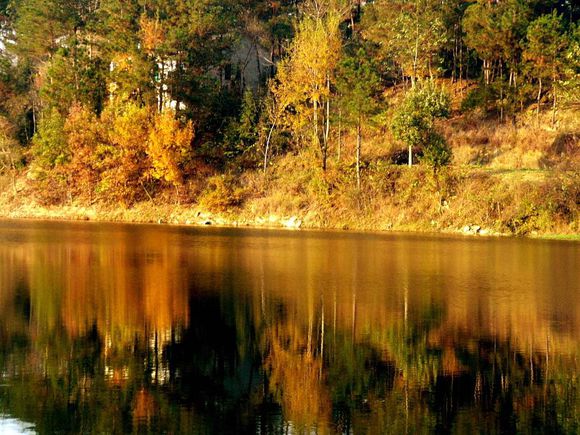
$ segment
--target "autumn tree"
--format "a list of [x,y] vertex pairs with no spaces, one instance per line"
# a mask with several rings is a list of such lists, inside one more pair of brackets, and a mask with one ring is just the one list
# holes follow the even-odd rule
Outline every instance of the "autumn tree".
[[145,195],[150,196],[148,186],[151,176],[149,170],[152,166],[147,150],[150,127],[150,109],[131,102],[110,105],[102,114],[102,120],[108,127],[104,144],[97,149],[97,158],[99,162],[100,180],[97,188],[98,192],[105,195],[110,200],[115,200],[122,204],[129,205]]
[[175,118],[175,111],[167,110],[162,113],[157,114],[153,119],[147,143],[147,153],[151,162],[151,167],[150,172],[152,177],[158,180],[161,180],[175,187],[177,192],[179,187],[183,182],[184,167],[192,157],[191,147],[194,134],[193,129],[192,122],[188,121],[185,125]]
[[65,171],[72,176],[70,180],[72,194],[79,198],[92,202],[95,198],[96,190],[100,176],[99,169],[100,163],[97,152],[101,147],[105,146],[105,128],[93,111],[79,104],[75,104],[71,107],[64,124],[63,132],[66,137],[68,156]]
[[272,92],[279,105],[280,113],[284,115],[286,123],[294,133],[296,139],[305,133],[305,129],[311,131],[307,135],[315,148],[320,152],[322,169],[326,169],[330,126],[330,110],[332,95],[331,85],[334,80],[334,72],[340,56],[341,48],[341,37],[339,29],[340,17],[337,12],[331,10],[323,16],[306,16],[297,24],[295,36],[287,58],[280,62],[276,79],[272,87]]

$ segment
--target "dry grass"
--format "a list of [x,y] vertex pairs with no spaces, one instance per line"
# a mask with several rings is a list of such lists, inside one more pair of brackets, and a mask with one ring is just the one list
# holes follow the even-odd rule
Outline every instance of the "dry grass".
[[[338,138],[334,136],[330,145],[327,172],[321,171],[319,155],[309,149],[277,157],[265,176],[260,170],[247,170],[240,174],[221,175],[209,170],[194,176],[179,190],[156,191],[152,201],[138,203],[129,208],[116,205],[97,203],[89,206],[71,201],[65,206],[43,207],[34,202],[34,195],[23,175],[19,180],[15,197],[5,185],[0,198],[0,216],[81,219],[140,222],[160,222],[184,224],[213,224],[265,226],[279,226],[292,217],[297,217],[306,228],[344,228],[367,230],[457,231],[466,225],[483,227],[489,234],[572,235],[580,233],[580,118],[573,109],[559,112],[555,129],[551,124],[551,113],[543,113],[538,121],[534,112],[524,113],[513,122],[501,123],[477,113],[457,114],[439,124],[453,151],[453,165],[436,173],[421,164],[411,168],[389,164],[393,152],[404,148],[393,140],[388,127],[388,114],[382,119],[385,124],[364,130],[362,183],[360,191],[356,186],[355,137],[343,131],[341,151],[338,159]],[[448,84],[451,88],[455,111],[471,84]],[[389,91],[388,100],[394,108],[401,89]]]

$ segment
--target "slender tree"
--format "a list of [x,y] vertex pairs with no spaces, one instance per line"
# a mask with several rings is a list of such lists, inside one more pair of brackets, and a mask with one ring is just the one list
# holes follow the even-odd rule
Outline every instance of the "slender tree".
[[337,90],[340,96],[340,103],[341,113],[345,121],[356,129],[356,170],[357,188],[360,189],[361,183],[361,156],[363,133],[363,127],[370,117],[378,111],[379,107],[380,78],[373,63],[363,49],[359,49],[354,55],[345,57],[339,65],[337,76]]

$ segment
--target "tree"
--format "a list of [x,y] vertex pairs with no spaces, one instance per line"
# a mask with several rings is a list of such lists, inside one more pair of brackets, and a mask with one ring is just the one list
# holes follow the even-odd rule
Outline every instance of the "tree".
[[[483,77],[485,86],[491,85],[496,80],[499,93],[499,98],[496,104],[500,112],[500,120],[503,121],[506,102],[506,93],[510,93],[512,100],[516,100],[518,91],[518,74],[520,70],[522,51],[522,42],[525,37],[531,11],[528,3],[521,0],[508,0],[500,2],[490,2],[486,0],[480,0],[467,7],[463,21],[463,26],[466,32],[465,41],[468,47],[475,49],[483,63]],[[504,76],[508,72],[508,89],[504,85]]]
[[566,50],[570,43],[570,41],[565,34],[562,17],[554,11],[552,14],[542,15],[530,24],[527,31],[527,41],[524,53],[524,58],[528,63],[528,67],[532,74],[538,80],[537,107],[537,113],[539,117],[543,87],[544,83],[551,87],[553,104],[553,115],[552,122],[555,123],[555,115],[557,98],[556,97],[557,82],[562,76],[564,71]]
[[402,73],[403,77],[410,76],[413,84],[418,77],[434,77],[438,62],[437,53],[447,42],[447,31],[444,25],[442,3],[434,0],[379,0],[369,6],[363,18],[364,31],[363,35],[380,46],[383,56],[394,59]]
[[357,180],[357,188],[360,189],[361,179],[360,175],[361,167],[362,129],[364,124],[378,109],[378,97],[380,90],[380,78],[377,73],[374,65],[362,47],[354,55],[344,58],[338,66],[337,81],[337,90],[340,96],[340,105],[345,121],[356,128],[357,135],[356,158]]
[[65,134],[64,129],[65,118],[56,108],[52,108],[43,114],[39,126],[37,133],[33,138],[32,152],[35,157],[35,163],[41,168],[48,170],[54,169],[58,165],[62,165],[69,161],[70,156]]
[[97,150],[105,145],[105,136],[104,127],[93,111],[79,104],[73,104],[65,121],[63,132],[66,136],[69,158],[63,171],[70,175],[70,188],[75,196],[88,199],[92,202],[99,179],[99,160],[97,154]]
[[[13,2],[13,35],[8,44],[10,50],[19,64],[28,64],[31,70],[30,74],[31,90],[28,95],[34,121],[44,109],[51,109],[44,99],[48,86],[55,85],[57,94],[77,95],[83,86],[82,82],[87,82],[87,71],[102,67],[91,54],[95,52],[93,30],[97,17],[97,3],[93,0],[22,0]],[[59,84],[63,77],[65,83],[75,84],[65,91]],[[66,56],[62,56],[57,60],[53,59],[59,50],[66,50]],[[81,54],[86,50],[89,60],[83,60]],[[59,72],[56,76],[48,77],[46,73],[52,69],[53,74]],[[39,96],[40,87],[44,87],[45,94]],[[90,91],[99,92],[99,85]],[[66,117],[66,110],[61,109],[61,113]],[[83,98],[73,98],[77,101],[84,101]],[[84,92],[88,91],[85,85]],[[61,77],[60,73],[66,73]],[[96,84],[93,80],[92,86]]]
[[409,150],[409,166],[412,166],[412,157],[413,147],[421,147],[426,157],[426,161],[435,168],[449,163],[451,156],[451,152],[444,139],[436,130],[434,123],[437,118],[447,118],[450,114],[450,98],[444,90],[439,88],[430,80],[422,83],[409,91],[396,112],[393,121],[392,128],[395,138],[405,143]]
[[294,39],[287,58],[280,62],[276,79],[272,86],[272,92],[278,103],[280,114],[284,116],[286,122],[296,137],[301,135],[304,128],[310,124],[310,140],[314,147],[320,149],[322,169],[326,170],[330,120],[331,84],[334,79],[334,71],[339,60],[341,44],[341,36],[339,30],[340,17],[337,12],[330,10],[325,16],[305,17],[297,24],[296,35]]
[[14,194],[17,194],[16,187],[17,163],[18,158],[17,154],[18,144],[14,137],[15,135],[15,130],[9,121],[4,117],[0,116],[0,175],[8,174],[11,180],[12,188]]
[[51,59],[46,70],[42,74],[42,85],[40,91],[41,98],[45,107],[56,107],[64,116],[75,103],[81,104],[90,109],[95,113],[100,113],[104,104],[106,89],[106,67],[102,59],[94,57],[89,53],[89,48],[84,42],[74,38],[68,46],[60,48]]
[[154,59],[147,57],[147,51],[141,39],[142,34],[139,24],[143,8],[138,0],[128,0],[124,1],[112,0],[102,0],[99,9],[100,23],[99,34],[102,39],[102,47],[103,55],[109,66],[109,72],[107,80],[107,89],[109,97],[117,101],[132,102],[154,106],[157,102],[157,96],[155,90],[154,74],[155,64]]
[[256,146],[260,139],[260,123],[262,116],[264,104],[249,88],[245,90],[241,106],[239,117],[233,118],[226,127],[223,140],[224,154],[226,158],[236,158],[245,154]]
[[111,104],[106,108],[101,117],[102,121],[107,127],[107,133],[104,144],[97,148],[97,157],[99,164],[100,180],[97,188],[99,192],[106,195],[108,199],[115,200],[128,205],[143,196],[140,192],[150,195],[145,185],[150,177],[151,162],[147,152],[147,144],[150,128],[150,108],[140,106],[132,102],[116,102],[116,104]]
[[147,153],[151,161],[151,175],[156,179],[164,181],[175,187],[177,191],[183,180],[184,167],[191,157],[191,146],[194,135],[192,123],[189,121],[183,126],[179,120],[175,119],[175,112],[167,110],[162,113],[157,114],[153,119],[147,145]]

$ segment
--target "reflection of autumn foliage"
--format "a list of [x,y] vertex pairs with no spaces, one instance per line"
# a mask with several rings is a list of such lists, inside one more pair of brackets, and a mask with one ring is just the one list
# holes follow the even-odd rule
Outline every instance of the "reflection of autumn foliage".
[[158,406],[153,396],[146,389],[142,388],[136,394],[133,400],[132,413],[134,427],[139,427],[139,424],[145,423],[149,422],[156,412]]
[[[19,248],[19,256],[11,260],[14,270],[22,269],[21,283],[26,283],[30,291],[31,304],[36,317],[34,321],[43,330],[47,332],[61,324],[72,337],[82,336],[95,325],[107,347],[115,347],[130,344],[139,336],[157,331],[167,331],[176,326],[186,326],[188,318],[188,273],[185,265],[180,259],[185,253],[173,246],[170,241],[153,237],[136,240],[131,233],[114,236],[116,241],[111,245],[112,239],[101,239],[102,244],[89,242],[98,240],[103,236],[97,232],[91,235],[83,234],[74,247],[69,246],[25,244]],[[14,274],[4,277],[0,274],[0,301],[5,298],[10,301],[18,287]],[[7,303],[6,308],[13,307]]]
[[285,323],[269,328],[266,333],[269,340],[269,351],[265,361],[265,367],[269,373],[270,389],[282,404],[285,418],[298,424],[309,425],[330,420],[332,409],[329,392],[326,387],[322,370],[322,359],[307,350],[307,340],[298,326],[289,323]]

